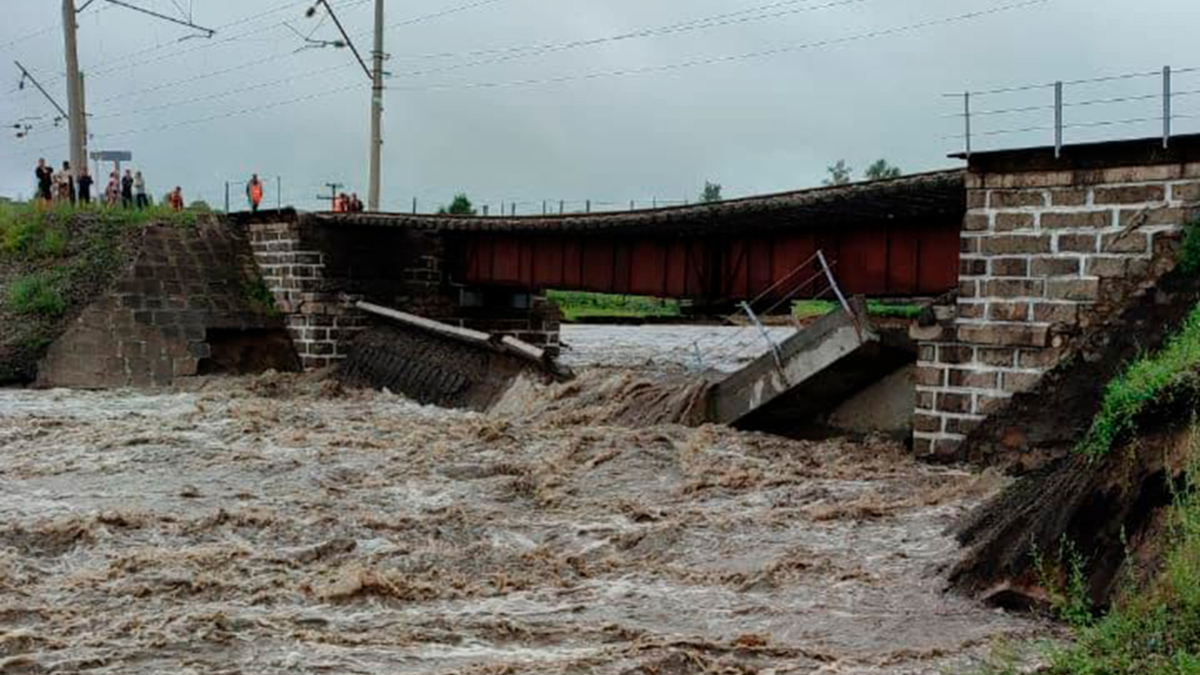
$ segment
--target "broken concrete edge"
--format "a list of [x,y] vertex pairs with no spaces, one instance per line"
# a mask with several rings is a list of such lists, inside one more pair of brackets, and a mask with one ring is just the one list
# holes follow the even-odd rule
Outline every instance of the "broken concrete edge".
[[512,355],[541,367],[560,379],[570,379],[574,375],[570,369],[560,364],[544,350],[511,336],[505,336],[454,326],[423,317],[360,300],[353,303],[354,307],[370,314],[446,338],[463,343]]
[[[843,308],[825,315],[738,371],[716,382],[711,395],[710,419],[717,423],[734,424],[789,390],[802,385],[807,379],[828,368],[865,345],[878,342],[879,336],[869,318],[865,298],[856,297],[848,302],[849,311]],[[788,377],[788,363],[802,352],[810,352],[841,336],[851,329],[855,334],[848,342],[854,346],[842,345],[837,353],[828,355],[832,360],[823,362],[807,376],[794,381]]]

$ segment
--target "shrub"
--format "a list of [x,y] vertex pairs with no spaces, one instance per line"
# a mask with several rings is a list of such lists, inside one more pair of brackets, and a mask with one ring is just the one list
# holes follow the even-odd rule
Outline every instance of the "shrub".
[[54,318],[64,315],[68,304],[59,290],[59,279],[53,273],[39,273],[20,278],[11,283],[8,290],[8,303],[15,313],[39,315]]
[[1076,449],[1092,456],[1100,456],[1108,452],[1119,438],[1135,432],[1137,416],[1151,403],[1159,399],[1162,394],[1191,375],[1200,364],[1200,306],[1192,310],[1181,327],[1158,353],[1141,357],[1130,364],[1122,374],[1112,380],[1106,387],[1101,407],[1088,434]]

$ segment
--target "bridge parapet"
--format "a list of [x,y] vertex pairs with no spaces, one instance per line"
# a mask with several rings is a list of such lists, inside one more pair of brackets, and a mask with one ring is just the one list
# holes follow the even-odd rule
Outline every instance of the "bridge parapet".
[[1073,352],[1085,331],[1102,328],[1138,294],[1149,288],[1174,265],[1183,227],[1194,217],[1200,193],[1200,136],[1172,140],[1177,146],[1163,150],[1160,140],[1069,146],[1057,159],[1050,148],[970,156],[967,183],[968,210],[962,224],[959,282],[956,305],[943,311],[941,325],[915,330],[913,337],[921,339],[914,438],[918,454],[957,459],[961,443],[983,420],[1008,406],[1012,396],[1032,389],[1048,371]]

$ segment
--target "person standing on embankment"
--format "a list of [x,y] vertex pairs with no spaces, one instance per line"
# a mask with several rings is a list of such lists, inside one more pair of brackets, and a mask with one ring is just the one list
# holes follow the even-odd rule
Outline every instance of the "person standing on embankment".
[[255,172],[246,187],[246,192],[252,212],[258,211],[264,195],[263,184]]
[[136,206],[139,210],[146,208],[149,204],[144,177],[141,171],[137,171],[134,176],[133,181],[133,188],[136,200]]

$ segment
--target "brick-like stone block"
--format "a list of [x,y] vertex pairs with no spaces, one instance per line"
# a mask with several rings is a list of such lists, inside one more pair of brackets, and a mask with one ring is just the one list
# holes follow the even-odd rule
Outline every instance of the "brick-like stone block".
[[1156,182],[1175,180],[1183,178],[1183,167],[1177,164],[1166,164],[1162,165],[1147,165],[1113,168],[1089,172],[1081,172],[1077,177],[1087,182],[1097,184],[1110,184]]
[[1052,279],[1047,281],[1046,292],[1046,298],[1053,300],[1065,300],[1081,302],[1095,302],[1099,297],[1099,279],[1092,278],[1090,279]]
[[1177,201],[1192,202],[1200,201],[1200,182],[1190,182],[1192,183],[1177,184],[1172,187],[1172,199]]
[[1023,258],[992,258],[990,261],[990,275],[1000,277],[1025,277],[1029,276],[1029,263],[1027,259]]
[[952,416],[949,416],[945,418],[944,430],[946,433],[965,436],[969,434],[982,423],[983,418],[972,416],[968,417]]
[[1097,249],[1098,237],[1093,234],[1059,234],[1056,239],[1056,247],[1059,253],[1095,253]]
[[954,344],[944,344],[938,346],[938,362],[945,364],[954,365],[971,363],[975,357],[975,352],[974,348],[968,345]]
[[1020,350],[1017,362],[1017,366],[1024,369],[1032,369],[1047,370],[1057,365],[1065,352],[1064,349],[1046,348],[1048,349],[1024,349]]
[[966,279],[959,280],[958,296],[962,298],[973,298],[978,297],[979,291],[979,282],[974,280]]
[[1125,253],[1143,255],[1149,253],[1149,240],[1146,233],[1135,231],[1126,231],[1103,235],[1101,242],[1101,253]]
[[1010,298],[1031,297],[1040,297],[1044,294],[1045,281],[1037,279],[1000,278],[1002,279],[989,279],[983,283],[982,297]]
[[1035,214],[1022,212],[1003,212],[995,214],[995,221],[994,230],[997,232],[1008,232],[1020,230],[1033,230],[1035,226]]
[[937,347],[933,344],[920,344],[918,347],[918,361],[926,363],[934,363],[937,359]]
[[1008,348],[980,347],[976,352],[977,361],[981,364],[993,367],[1005,367],[1009,368],[1014,367],[1017,353],[1015,349]]
[[966,325],[958,327],[958,334],[961,341],[979,345],[987,345],[1021,347],[1043,347],[1048,344],[1049,332],[1048,327],[1032,325],[996,324],[976,326]]
[[968,394],[948,392],[940,392],[937,396],[937,410],[941,412],[958,413],[971,413],[973,406],[972,395]]
[[1004,391],[1012,394],[1028,391],[1034,387],[1040,381],[1041,375],[1039,374],[1019,372],[1004,372],[1002,379],[1002,387]]
[[1031,276],[1036,277],[1050,277],[1079,276],[1081,269],[1081,259],[1077,257],[1038,257],[1032,259]]
[[998,388],[998,375],[996,371],[988,370],[976,370],[952,369],[948,371],[947,382],[948,386],[960,388],[989,389]]
[[944,417],[925,413],[916,413],[913,418],[913,431],[921,433],[940,433],[942,430]]
[[916,393],[916,408],[919,410],[934,410],[936,395],[934,392],[926,390],[918,390]]
[[979,248],[982,252],[989,255],[1003,255],[1047,253],[1051,252],[1051,240],[1050,236],[1030,235],[998,235],[984,238]]
[[1041,323],[1076,325],[1078,318],[1078,305],[1073,302],[1044,302],[1033,304],[1033,321]]
[[958,318],[965,320],[979,320],[985,318],[986,314],[986,303],[980,302],[964,302],[960,301],[957,305],[956,309]]
[[1193,218],[1195,210],[1190,208],[1161,206],[1152,208],[1134,209],[1126,209],[1121,211],[1120,223],[1122,227],[1129,228],[1147,226],[1182,226],[1186,224]]
[[970,236],[963,234],[965,235],[960,236],[960,253],[965,254],[976,254],[980,252],[980,246],[981,236]]
[[1130,204],[1138,204],[1150,202],[1163,202],[1166,198],[1166,191],[1164,185],[1140,185],[1136,186],[1098,187],[1094,190],[1094,203],[1098,205],[1109,204],[1125,205]]
[[964,217],[963,226],[963,230],[970,232],[982,232],[990,230],[991,225],[989,215],[985,213],[969,213]]
[[1087,204],[1088,198],[1088,190],[1085,188],[1067,188],[1063,189],[1055,189],[1051,191],[1051,201],[1053,206],[1083,206]]
[[1046,205],[1045,193],[1041,190],[1026,190],[994,190],[990,192],[989,207],[993,209],[1031,207],[1042,207]]
[[987,192],[981,190],[971,189],[967,191],[967,210],[975,210],[987,208]]
[[1071,212],[1045,212],[1040,215],[1040,227],[1044,230],[1071,229],[1103,229],[1113,225],[1113,212],[1109,210],[1101,211]]
[[1118,278],[1126,276],[1128,265],[1128,258],[1124,257],[1088,257],[1085,273],[1089,276],[1106,277],[1116,277]]
[[1033,171],[1020,173],[985,174],[981,176],[982,186],[991,189],[1049,188],[1071,186],[1075,184],[1076,176],[1074,171]]
[[959,277],[985,276],[988,274],[988,263],[987,259],[981,258],[962,258],[960,261]]
[[987,317],[989,321],[1010,322],[1021,322],[1028,321],[1030,315],[1028,303],[994,302],[990,302],[987,306]]
[[1011,396],[997,396],[979,395],[976,404],[974,413],[981,415],[991,415],[1007,406],[1011,401]]

